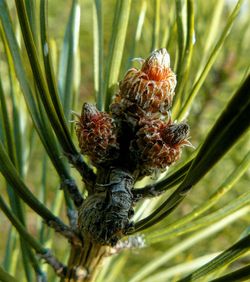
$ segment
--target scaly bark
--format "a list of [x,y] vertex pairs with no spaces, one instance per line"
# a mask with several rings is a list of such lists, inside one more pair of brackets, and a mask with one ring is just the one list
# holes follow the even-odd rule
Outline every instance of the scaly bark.
[[88,282],[93,281],[104,258],[109,255],[112,248],[125,233],[131,225],[130,220],[133,213],[132,205],[133,199],[131,192],[134,180],[131,174],[123,169],[111,168],[112,169],[100,170],[97,176],[98,183],[96,183],[94,193],[85,200],[79,209],[78,216],[78,230],[82,239],[82,244],[72,245],[71,253],[68,263],[68,269],[66,275],[65,281],[76,282]]

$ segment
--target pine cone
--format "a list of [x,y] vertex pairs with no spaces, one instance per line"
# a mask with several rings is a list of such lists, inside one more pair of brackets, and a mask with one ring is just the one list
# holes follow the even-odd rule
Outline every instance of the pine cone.
[[166,123],[159,119],[153,120],[147,120],[138,131],[136,135],[136,140],[131,142],[130,150],[135,157],[138,167],[141,171],[142,176],[151,174],[153,172],[159,169],[162,170],[169,166],[175,162],[180,158],[181,152],[181,147],[185,145],[192,145],[187,139],[189,132],[189,126],[185,123],[181,123],[179,124],[170,122]]
[[85,154],[89,156],[94,165],[102,164],[115,159],[118,157],[119,147],[116,137],[116,126],[112,118],[106,113],[98,111],[96,107],[87,103],[84,103],[82,110],[81,116],[78,116],[78,121],[76,121],[76,134],[79,142],[79,146],[82,154]]
[[140,71],[134,68],[130,69],[126,74],[124,78],[119,85],[119,95],[121,98],[121,103],[126,103],[126,99],[140,107],[145,111],[147,111],[151,113],[155,113],[159,112],[166,115],[168,111],[172,104],[172,100],[174,95],[174,91],[176,84],[176,78],[175,74],[171,71],[170,66],[170,60],[169,55],[165,48],[156,50],[145,60]]

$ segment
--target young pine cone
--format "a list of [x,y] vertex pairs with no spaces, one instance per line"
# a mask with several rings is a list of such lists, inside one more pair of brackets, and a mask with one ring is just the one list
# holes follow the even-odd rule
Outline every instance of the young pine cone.
[[101,112],[94,106],[87,103],[84,103],[82,110],[81,116],[78,116],[78,120],[75,127],[81,153],[89,156],[94,165],[102,164],[107,162],[113,160],[118,157],[119,144],[117,143],[116,134],[116,128],[115,124],[112,119],[107,113]]
[[180,158],[181,152],[181,147],[185,145],[192,145],[187,139],[189,134],[189,126],[185,123],[165,123],[159,119],[154,119],[156,120],[147,121],[138,131],[136,135],[136,140],[131,143],[130,149],[138,163],[138,167],[141,171],[141,175],[148,175],[155,171],[159,169],[162,170],[169,166],[175,162]]
[[159,112],[166,115],[168,111],[172,104],[172,100],[174,95],[174,91],[176,84],[176,77],[170,68],[170,58],[168,53],[165,48],[157,50],[153,51],[149,57],[145,60],[140,70],[133,68],[129,70],[126,74],[124,78],[119,85],[119,95],[121,99],[121,103],[126,103],[126,99],[127,100],[134,103],[145,111],[151,113],[155,113]]

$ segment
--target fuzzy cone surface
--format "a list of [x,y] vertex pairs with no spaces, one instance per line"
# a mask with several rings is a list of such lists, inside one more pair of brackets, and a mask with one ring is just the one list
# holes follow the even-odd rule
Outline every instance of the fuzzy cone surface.
[[180,159],[182,147],[186,145],[190,146],[192,144],[188,141],[189,131],[189,126],[185,123],[180,123],[172,122],[170,117],[171,113],[171,107],[177,81],[176,76],[170,67],[170,58],[167,49],[163,48],[158,50],[153,51],[148,58],[144,60],[140,69],[133,68],[129,69],[119,84],[119,90],[113,102],[110,107],[110,113],[99,112],[95,106],[85,103],[76,123],[76,132],[78,139],[81,153],[87,155],[95,166],[104,166],[117,165],[126,167],[131,173],[141,177],[149,175],[158,170],[163,170]]

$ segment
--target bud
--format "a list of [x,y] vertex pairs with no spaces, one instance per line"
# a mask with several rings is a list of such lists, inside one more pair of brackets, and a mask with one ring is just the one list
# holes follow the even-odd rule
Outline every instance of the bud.
[[168,111],[172,104],[172,100],[174,95],[174,91],[176,84],[176,77],[170,68],[170,58],[168,52],[164,49],[155,50],[145,61],[142,66],[140,70],[133,68],[129,70],[126,74],[124,78],[119,85],[119,94],[122,100],[121,103],[125,101],[123,100],[128,100],[136,104],[144,110],[148,112],[154,113],[159,112],[166,115]]
[[159,119],[146,121],[138,131],[136,135],[136,140],[131,142],[130,150],[137,160],[138,166],[143,172],[144,175],[149,175],[154,171],[159,169],[162,170],[174,163],[180,158],[181,154],[181,147],[185,145],[191,145],[191,143],[187,140],[189,132],[189,128],[187,124],[183,123],[178,124],[176,123],[171,124],[171,120],[167,123],[166,123]]
[[157,81],[165,80],[166,76],[167,77],[170,70],[170,57],[166,49],[164,48],[157,50],[153,51],[149,57],[145,61],[142,66],[142,67],[141,71],[147,74],[149,79]]
[[187,140],[189,133],[189,126],[185,123],[181,123],[177,124],[176,122],[165,127],[161,132],[162,140],[163,138],[164,142],[172,146],[175,146],[188,145],[192,146],[190,142]]
[[115,124],[113,120],[107,113],[101,112],[94,106],[87,103],[84,103],[82,110],[81,116],[78,116],[75,127],[81,153],[89,156],[94,165],[100,164],[114,159],[118,157],[119,146],[117,142],[116,135],[116,128]]

